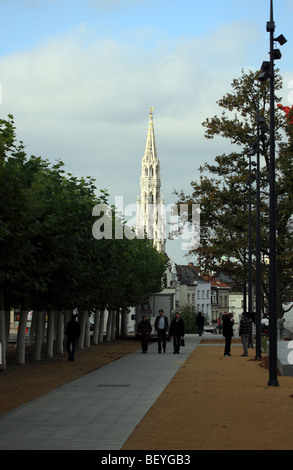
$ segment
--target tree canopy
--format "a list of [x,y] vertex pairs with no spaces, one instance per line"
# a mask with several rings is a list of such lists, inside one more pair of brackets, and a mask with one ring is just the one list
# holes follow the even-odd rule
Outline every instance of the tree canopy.
[[[167,263],[165,255],[158,252],[147,239],[131,239],[123,235],[122,239],[95,239],[92,233],[92,227],[94,223],[93,208],[98,204],[108,204],[108,190],[100,189],[98,196],[94,180],[90,177],[79,178],[65,171],[64,163],[60,160],[51,165],[48,160],[26,154],[23,142],[18,142],[13,118],[10,114],[7,119],[0,119],[0,311],[8,311],[14,309],[41,311],[63,311],[78,308],[83,310],[128,308],[142,302],[151,294],[162,290],[162,282]],[[113,207],[111,224],[116,224],[115,211]],[[3,339],[3,323],[0,318],[0,328]]]
[[[264,294],[268,294],[269,219],[269,129],[269,85],[265,82],[259,83],[257,79],[258,72],[242,73],[241,77],[232,81],[232,91],[219,100],[218,104],[222,111],[222,115],[206,119],[203,123],[206,139],[225,138],[231,143],[231,153],[216,156],[213,163],[206,163],[200,167],[200,181],[191,181],[192,194],[188,195],[181,191],[176,191],[180,203],[200,204],[200,222],[201,242],[199,247],[193,251],[198,257],[203,272],[224,273],[234,280],[239,286],[246,282],[247,273],[248,227],[249,222],[248,199],[249,165],[249,155],[257,140],[257,124],[259,116],[263,117],[265,125],[260,140],[261,168],[260,174],[261,182],[261,244],[262,266],[262,286]],[[275,131],[276,139],[276,186],[277,208],[277,260],[279,305],[293,295],[292,230],[293,165],[292,161],[293,139],[292,124],[282,111],[281,107],[276,107]],[[256,224],[256,194],[252,170],[252,239],[253,253],[255,256]],[[282,88],[282,78],[276,72],[275,88],[277,94]],[[276,105],[281,103],[281,97],[275,96]]]

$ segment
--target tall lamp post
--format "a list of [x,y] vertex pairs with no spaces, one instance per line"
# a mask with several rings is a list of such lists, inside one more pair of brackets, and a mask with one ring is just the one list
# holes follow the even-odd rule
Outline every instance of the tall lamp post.
[[277,41],[282,45],[287,42],[282,34],[278,38],[274,39],[275,25],[273,15],[273,0],[270,0],[270,20],[267,24],[266,28],[270,35],[270,57],[269,68],[267,62],[263,62],[262,71],[259,77],[260,82],[270,78],[270,155],[269,170],[270,192],[270,222],[269,245],[270,249],[269,258],[270,263],[269,266],[269,377],[268,386],[278,386],[279,384],[277,377],[277,288],[276,284],[277,280],[276,257],[276,203],[275,180],[275,124],[274,67],[274,60],[282,58],[280,50],[274,48],[274,42]]
[[258,95],[257,110],[257,178],[256,197],[257,201],[256,230],[256,315],[255,319],[256,329],[256,350],[255,359],[257,360],[261,358],[261,261],[260,257],[261,251],[261,237],[260,228],[261,224],[260,219],[260,147],[260,124],[264,124],[264,118],[261,118],[259,114],[259,97]]
[[257,137],[256,152],[257,158],[256,167],[256,310],[255,314],[256,336],[256,352],[255,359],[257,360],[261,358],[261,308],[262,304],[261,291],[261,228],[260,211],[261,213],[260,204],[260,141],[265,141],[266,139],[265,133],[268,129],[266,127],[264,117],[261,117],[259,111],[259,92],[258,90],[257,103]]
[[[255,163],[251,161],[251,157],[255,154],[255,150],[253,149],[248,153],[249,159],[249,185],[248,189],[249,193],[249,232],[248,230],[249,238],[249,248],[248,253],[249,255],[248,268],[248,311],[251,316],[253,313],[253,300],[252,277],[252,196],[252,167]],[[253,348],[252,329],[252,318],[250,317],[251,321],[250,322],[248,345],[249,348]]]

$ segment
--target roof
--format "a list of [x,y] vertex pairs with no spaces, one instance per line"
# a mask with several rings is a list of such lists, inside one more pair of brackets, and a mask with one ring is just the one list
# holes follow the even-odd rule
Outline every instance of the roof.
[[190,265],[176,265],[177,276],[179,281],[181,284],[194,285],[194,284],[199,282],[204,283],[209,283],[209,281],[207,281],[198,275],[196,271],[197,268],[195,266],[188,264]]
[[207,275],[205,278],[206,281],[209,281],[212,287],[222,288],[231,289],[231,287],[230,286],[219,279],[215,278],[212,276],[208,277]]

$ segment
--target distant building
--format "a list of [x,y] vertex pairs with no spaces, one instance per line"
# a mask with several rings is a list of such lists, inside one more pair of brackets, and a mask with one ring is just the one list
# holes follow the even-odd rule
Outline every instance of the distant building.
[[201,311],[210,321],[211,319],[211,286],[209,282],[202,278],[198,274],[198,269],[192,262],[187,265],[176,265],[178,281],[179,283],[179,303],[181,308],[183,305],[190,304],[196,307],[197,311]]
[[217,323],[218,318],[221,317],[224,312],[228,313],[229,309],[229,298],[231,287],[220,280],[212,276],[205,276],[204,279],[210,283],[211,289],[211,320],[213,323]]

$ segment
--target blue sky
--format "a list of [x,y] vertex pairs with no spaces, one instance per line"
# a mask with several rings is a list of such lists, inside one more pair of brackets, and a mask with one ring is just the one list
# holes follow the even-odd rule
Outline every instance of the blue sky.
[[[77,176],[93,175],[99,188],[108,188],[113,202],[116,195],[123,195],[126,205],[135,202],[138,194],[141,163],[146,140],[150,106],[154,106],[154,121],[158,153],[161,164],[162,189],[166,202],[174,202],[173,189],[189,191],[190,181],[197,178],[199,165],[230,149],[225,141],[206,141],[201,123],[207,118],[220,113],[216,101],[229,91],[232,80],[240,76],[242,71],[259,69],[263,60],[268,60],[269,36],[266,30],[266,23],[269,19],[269,0],[226,0],[220,1],[166,0],[0,0],[0,51],[1,117],[5,118],[8,113],[14,114],[18,137],[26,144],[28,154],[39,155],[52,161],[60,158],[65,164],[65,169]],[[277,64],[284,79],[283,104],[293,104],[293,35],[292,30],[293,0],[274,0],[276,35],[283,34],[289,42],[282,47],[283,58]],[[176,262],[181,262],[183,254],[175,251],[172,255]]]

